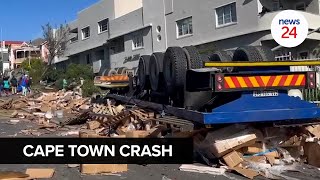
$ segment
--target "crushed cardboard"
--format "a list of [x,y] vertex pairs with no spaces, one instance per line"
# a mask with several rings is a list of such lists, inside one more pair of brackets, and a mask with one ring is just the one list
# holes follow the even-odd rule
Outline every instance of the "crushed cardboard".
[[26,174],[28,174],[31,179],[48,179],[53,177],[55,170],[55,169],[48,168],[46,169],[41,169],[43,168],[35,169],[31,168],[26,170]]

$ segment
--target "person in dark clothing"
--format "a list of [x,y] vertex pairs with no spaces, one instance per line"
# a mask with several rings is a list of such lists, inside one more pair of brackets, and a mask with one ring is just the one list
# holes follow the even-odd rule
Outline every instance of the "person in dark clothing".
[[12,94],[16,94],[17,92],[18,81],[17,80],[15,76],[14,75],[11,79],[10,83],[11,83],[12,90]]

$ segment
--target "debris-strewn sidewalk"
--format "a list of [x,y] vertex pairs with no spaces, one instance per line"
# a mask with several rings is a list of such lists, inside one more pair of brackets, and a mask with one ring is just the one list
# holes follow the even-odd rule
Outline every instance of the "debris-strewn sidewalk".
[[[0,109],[13,110],[12,118],[8,123],[14,124],[19,123],[19,119],[28,119],[38,124],[39,129],[26,129],[21,131],[22,134],[33,136],[41,136],[40,128],[50,132],[59,132],[60,136],[111,138],[115,137],[142,138],[180,137],[193,138],[194,144],[195,160],[204,164],[203,166],[191,165],[182,165],[179,170],[227,176],[227,172],[233,172],[251,179],[258,176],[262,176],[271,179],[287,178],[284,173],[294,171],[320,178],[320,173],[314,173],[318,171],[316,167],[320,167],[320,146],[319,142],[320,134],[320,125],[316,125],[296,127],[282,127],[284,128],[253,125],[249,124],[233,125],[217,128],[208,129],[204,128],[191,131],[184,131],[167,123],[162,123],[160,114],[150,109],[144,109],[134,106],[120,104],[110,99],[106,99],[100,103],[93,103],[90,98],[84,98],[72,92],[66,92],[60,91],[52,93],[40,93],[27,97],[6,99],[0,101]],[[86,174],[119,173],[129,170],[127,164],[120,165],[111,164],[105,165],[89,165],[83,164],[79,166],[81,172]],[[303,166],[307,164],[312,166]]]

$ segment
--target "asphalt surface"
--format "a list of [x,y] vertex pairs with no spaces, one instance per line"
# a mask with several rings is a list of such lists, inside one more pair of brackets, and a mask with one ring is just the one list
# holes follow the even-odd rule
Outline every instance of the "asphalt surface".
[[[24,172],[28,168],[55,168],[55,173],[52,179],[59,180],[74,180],[78,179],[91,180],[98,180],[102,179],[119,180],[125,179],[132,180],[195,180],[193,179],[210,180],[214,179],[219,180],[225,180],[229,179],[238,180],[247,179],[242,176],[227,172],[225,176],[218,176],[207,174],[184,172],[179,170],[180,165],[148,165],[144,166],[140,165],[128,165],[128,172],[111,175],[84,175],[79,172],[79,167],[70,168],[67,164],[55,165],[42,165],[22,164],[12,165],[0,164],[0,171],[13,171]],[[79,126],[75,126],[59,131],[51,132],[44,129],[39,130],[38,125],[26,119],[20,119],[18,123],[14,124],[10,124],[9,121],[13,119],[8,117],[11,112],[0,112],[0,137],[21,137],[30,136],[34,137],[39,135],[41,137],[60,137],[69,130],[79,129]],[[315,168],[308,170],[308,174],[293,172],[295,173],[286,173],[287,176],[294,177],[290,179],[296,180],[294,179],[313,180],[320,179],[320,171]],[[34,135],[27,135],[20,132],[23,130],[36,130]],[[254,179],[266,179],[262,177],[258,177]]]
[[[28,168],[55,168],[55,173],[52,179],[61,180],[74,180],[78,179],[93,180],[107,179],[114,180],[120,180],[124,179],[133,180],[188,180],[198,179],[205,180],[210,180],[214,179],[221,180],[230,179],[224,176],[216,176],[208,174],[192,173],[179,171],[180,165],[148,165],[144,166],[140,165],[128,165],[128,172],[111,175],[82,175],[79,171],[79,167],[68,168],[68,165],[63,164],[59,165],[45,165],[23,164],[0,164],[0,171],[13,171],[24,172]],[[60,131],[52,132],[45,130],[39,130],[38,126],[32,122],[24,119],[20,120],[17,124],[10,124],[9,120],[13,119],[7,116],[12,112],[5,112],[8,113],[0,118],[0,137],[26,137],[30,136],[34,137],[37,136],[37,132],[35,135],[26,135],[20,131],[23,130],[37,130],[40,134],[41,137],[61,137],[63,133],[65,133],[67,129]],[[230,173],[226,176],[229,176],[233,179],[246,179],[236,175]],[[73,126],[74,129],[78,128],[77,126]]]

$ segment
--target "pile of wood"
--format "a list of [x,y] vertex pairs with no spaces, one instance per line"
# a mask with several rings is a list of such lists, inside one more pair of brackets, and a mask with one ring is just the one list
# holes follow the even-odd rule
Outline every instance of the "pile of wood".
[[306,163],[313,166],[320,167],[320,152],[320,147],[319,143],[320,135],[320,125],[315,126],[291,128],[278,128],[274,127],[254,128],[249,125],[233,125],[217,130],[208,132],[206,135],[197,134],[193,137],[196,151],[201,154],[205,161],[207,162],[219,160],[221,166],[227,166],[229,171],[234,171],[248,178],[252,179],[257,176],[264,176],[273,179],[280,178],[275,174],[273,174],[273,169],[280,168],[284,169],[295,163]]
[[15,99],[2,100],[0,103],[0,108],[8,110],[16,110],[12,114],[12,118],[26,118],[30,120],[36,120],[40,118],[45,118],[50,120],[56,116],[55,112],[60,111],[64,114],[80,114],[82,110],[87,110],[91,107],[89,98],[83,98],[77,95],[74,95],[73,92],[66,92],[60,91],[58,92],[46,93],[42,93],[38,94],[38,97],[23,97]]

